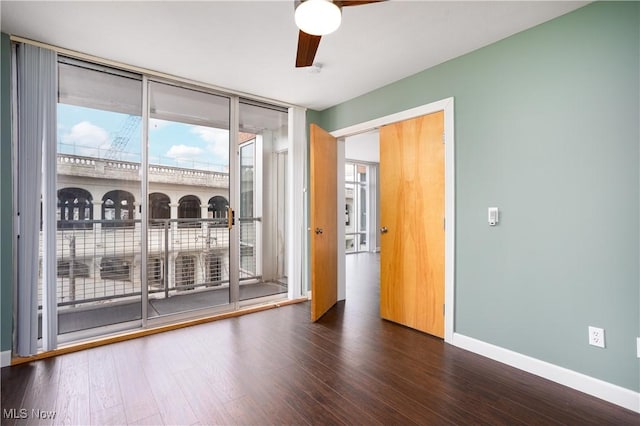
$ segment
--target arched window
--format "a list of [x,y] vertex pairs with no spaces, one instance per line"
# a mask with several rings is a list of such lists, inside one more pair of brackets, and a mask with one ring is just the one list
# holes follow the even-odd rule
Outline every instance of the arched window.
[[152,193],[149,195],[150,215],[151,219],[170,219],[170,200],[168,196],[162,193]]
[[[178,219],[188,219],[201,218],[200,199],[193,195],[188,195],[183,197],[179,200],[178,213]],[[199,227],[201,223],[194,221],[183,221],[179,223],[179,227]]]
[[93,226],[89,221],[93,219],[93,211],[92,196],[88,191],[81,188],[64,188],[59,190],[57,194],[58,200],[58,209],[57,214],[58,224],[58,228],[65,228],[88,229]]
[[159,219],[170,219],[171,216],[170,201],[169,197],[163,193],[150,193],[149,196],[150,222],[150,226],[161,226],[166,222]]
[[106,221],[115,221],[112,223],[104,222],[103,227],[130,227],[134,226],[134,207],[135,197],[130,193],[123,190],[116,190],[108,192],[103,198],[102,211],[102,218]]
[[218,219],[223,219],[227,218],[228,214],[228,210],[229,204],[226,198],[219,196],[215,196],[210,198],[208,202],[208,214],[209,218]]

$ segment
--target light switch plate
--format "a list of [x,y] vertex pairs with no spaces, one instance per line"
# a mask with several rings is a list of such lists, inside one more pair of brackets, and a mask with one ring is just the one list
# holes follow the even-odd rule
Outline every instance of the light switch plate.
[[499,221],[499,211],[497,207],[489,207],[488,210],[488,222],[490,226],[495,226]]

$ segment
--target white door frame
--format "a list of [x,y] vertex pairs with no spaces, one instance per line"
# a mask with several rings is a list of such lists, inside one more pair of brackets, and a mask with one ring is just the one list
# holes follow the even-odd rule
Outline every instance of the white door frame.
[[[454,331],[454,303],[455,281],[454,277],[455,235],[455,177],[454,170],[455,164],[454,135],[454,97],[445,99],[382,117],[339,129],[331,132],[332,136],[342,140],[342,156],[338,155],[338,170],[344,172],[344,138],[373,130],[382,126],[418,117],[440,111],[444,111],[445,170],[445,221],[446,225],[445,240],[445,327],[444,338],[445,342],[451,343]],[[346,295],[346,282],[344,264],[345,249],[344,240],[344,233],[342,233],[342,239],[338,241],[338,295]],[[339,180],[339,197],[344,179]],[[337,238],[340,238],[340,231]]]

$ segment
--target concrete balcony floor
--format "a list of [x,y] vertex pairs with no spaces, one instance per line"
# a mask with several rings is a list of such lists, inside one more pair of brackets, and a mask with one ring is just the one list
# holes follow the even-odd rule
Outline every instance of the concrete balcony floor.
[[[60,309],[58,316],[58,328],[60,334],[64,334],[99,327],[141,319],[141,306],[140,299],[128,301],[114,302],[74,308]],[[172,294],[169,298],[164,298],[162,293],[156,293],[151,295],[148,302],[148,314],[150,318],[229,304],[229,287],[209,288],[202,290],[186,290]],[[287,293],[287,286],[276,282],[265,282],[240,285],[240,301],[279,294]]]

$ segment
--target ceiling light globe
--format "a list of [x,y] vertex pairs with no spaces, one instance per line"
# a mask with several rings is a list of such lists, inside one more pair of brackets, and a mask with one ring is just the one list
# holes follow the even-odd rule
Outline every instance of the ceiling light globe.
[[298,5],[295,11],[295,22],[298,28],[306,33],[313,35],[324,35],[332,33],[340,26],[341,20],[341,13],[340,8],[330,1],[326,0],[307,0]]

